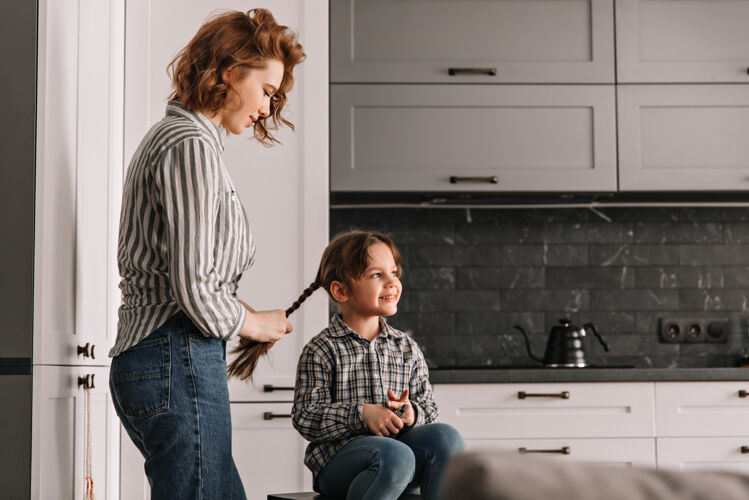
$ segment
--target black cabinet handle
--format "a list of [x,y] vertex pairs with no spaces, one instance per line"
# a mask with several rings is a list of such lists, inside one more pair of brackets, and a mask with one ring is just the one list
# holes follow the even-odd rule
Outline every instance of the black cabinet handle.
[[448,69],[448,75],[454,76],[460,73],[480,74],[484,74],[492,76],[496,76],[497,70],[495,67],[487,67],[483,68],[473,67],[452,67]]
[[271,392],[280,390],[285,391],[293,391],[295,387],[281,386],[275,386],[271,384],[265,384],[263,387],[263,392]]
[[741,446],[740,451],[743,454],[749,454],[749,446],[743,445],[745,446]]
[[535,453],[542,454],[556,454],[571,455],[571,448],[566,446],[559,449],[548,449],[534,450],[530,450],[523,447],[517,449],[520,454],[531,454]]
[[448,181],[452,184],[467,182],[485,183],[498,184],[498,176],[469,176],[465,177],[457,176],[450,176]]
[[551,398],[570,399],[570,391],[563,391],[559,393],[527,393],[524,391],[518,391],[518,399],[523,399],[535,397],[546,398]]
[[95,359],[95,355],[94,350],[95,346],[87,342],[84,346],[77,345],[77,354],[78,356],[82,355],[84,357],[90,357],[91,359]]
[[263,420],[272,420],[275,418],[291,418],[291,414],[276,414],[272,412],[264,412],[263,415]]
[[741,398],[745,398],[749,397],[749,392],[748,392],[745,390],[739,390],[738,393],[738,397]]
[[94,378],[95,374],[87,374],[83,377],[79,376],[78,379],[78,387],[83,386],[84,389],[94,389],[95,387]]

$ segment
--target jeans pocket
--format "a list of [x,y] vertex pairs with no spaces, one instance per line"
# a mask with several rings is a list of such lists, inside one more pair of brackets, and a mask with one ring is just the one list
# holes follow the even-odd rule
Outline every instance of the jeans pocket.
[[143,341],[122,353],[113,359],[111,368],[113,389],[123,414],[132,419],[143,419],[169,409],[170,373],[170,340],[167,336],[155,339]]

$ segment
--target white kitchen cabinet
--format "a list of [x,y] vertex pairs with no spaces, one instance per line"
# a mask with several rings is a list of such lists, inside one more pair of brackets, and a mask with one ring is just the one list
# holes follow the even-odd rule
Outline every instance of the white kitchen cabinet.
[[233,456],[244,485],[248,500],[265,500],[268,494],[292,491],[312,491],[312,474],[303,464],[304,454],[307,443],[293,427],[291,421],[291,403],[232,403]]
[[745,427],[749,414],[749,384],[742,382],[656,382],[656,424],[658,431],[657,447],[658,467],[682,470],[707,469],[727,469],[749,474],[749,433]]
[[692,190],[700,191],[743,190],[749,188],[749,143],[746,139],[746,133],[749,128],[749,85],[618,85],[619,188],[623,191],[669,191]]
[[657,438],[657,446],[658,468],[674,469],[683,471],[696,470],[729,470],[746,474],[749,474],[749,432],[743,436],[729,437],[693,437],[671,438]]
[[656,467],[656,452],[653,438],[563,438],[561,439],[466,439],[467,449],[473,450],[491,450],[522,455],[535,455],[556,458],[560,460],[578,463],[602,464],[629,467],[635,466],[642,467]]
[[78,385],[79,377],[93,376],[94,388],[90,392],[90,436],[92,475],[94,482],[94,491],[98,498],[117,498],[119,479],[118,461],[119,449],[119,422],[110,399],[107,382],[109,369],[105,367],[83,367],[35,366],[33,372],[34,393],[33,398],[32,449],[32,475],[31,498],[43,500],[55,498],[82,498],[85,490],[84,479],[85,440],[84,425],[87,416],[83,388]]
[[335,191],[475,191],[498,192],[529,191],[616,191],[615,97],[613,85],[575,86],[551,85],[518,86],[456,85],[331,85],[331,132],[333,139],[331,157],[331,188]]
[[656,422],[659,437],[690,436],[749,436],[746,423],[749,419],[749,384],[741,382],[660,382],[656,384]]
[[749,32],[746,28],[746,21],[749,17],[749,0],[616,0],[617,82],[622,83],[672,82],[676,83],[699,82],[749,83]]
[[603,463],[630,466],[655,466],[654,422],[653,411],[653,383],[557,383],[545,384],[533,383],[529,384],[442,384],[434,386],[434,394],[440,410],[440,421],[454,426],[466,440],[468,449],[490,449],[521,454],[540,454],[580,463]]
[[[313,488],[311,472],[303,465],[304,453],[307,443],[291,425],[291,402],[280,403],[262,402],[260,403],[233,403],[231,407],[232,429],[232,450],[234,459],[245,489],[248,500],[265,500],[269,493],[296,491],[309,491]],[[121,449],[123,465],[122,470],[120,500],[148,500],[150,496],[150,489],[143,471],[143,457],[123,430]]]
[[436,3],[428,0],[404,1],[394,0],[331,0],[331,81],[335,83],[584,83],[614,83],[613,0],[505,0],[473,1],[449,0]]
[[[120,298],[117,286],[116,243],[122,184],[122,102],[124,0],[41,0],[39,4],[35,250],[34,281],[34,364],[109,365],[107,353],[116,335],[116,312]],[[77,347],[88,344],[94,351],[94,358],[79,355]]]
[[555,383],[547,384],[533,383],[529,384],[441,384],[434,387],[435,398],[440,409],[440,421],[450,424],[458,428],[465,439],[589,437],[651,437],[655,436],[653,414],[653,386],[649,383]]

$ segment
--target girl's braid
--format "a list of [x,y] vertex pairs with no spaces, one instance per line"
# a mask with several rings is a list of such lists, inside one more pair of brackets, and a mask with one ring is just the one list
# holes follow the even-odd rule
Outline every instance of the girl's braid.
[[[229,365],[227,369],[229,376],[234,376],[244,380],[250,378],[256,367],[259,358],[268,353],[274,342],[268,342],[266,343],[253,341],[245,338],[241,338],[238,346],[231,352],[238,355]],[[318,278],[305,289],[299,297],[285,312],[287,317],[291,315],[313,292],[322,286],[322,281]]]
[[298,298],[285,312],[287,317],[291,315],[294,311],[298,309],[303,302],[316,290],[321,287],[321,283],[319,279],[317,279],[309,285],[302,293]]

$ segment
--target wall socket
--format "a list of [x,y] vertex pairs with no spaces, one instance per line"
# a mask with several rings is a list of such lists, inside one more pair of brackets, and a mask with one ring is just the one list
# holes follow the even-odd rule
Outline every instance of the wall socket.
[[728,318],[721,316],[714,316],[710,317],[702,316],[670,316],[661,318],[660,317],[659,334],[660,341],[666,343],[723,343],[727,342],[728,332]]

